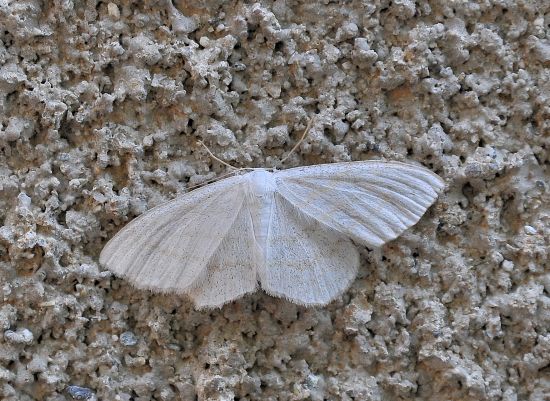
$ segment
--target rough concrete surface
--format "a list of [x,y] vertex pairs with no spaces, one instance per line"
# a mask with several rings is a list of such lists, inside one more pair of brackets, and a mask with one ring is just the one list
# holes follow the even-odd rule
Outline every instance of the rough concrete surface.
[[[550,400],[550,171],[550,3],[544,0],[322,1],[283,0],[256,2],[209,0],[188,1],[0,0],[0,400],[163,400],[531,400]],[[448,188],[415,227],[379,250],[362,249],[363,266],[351,289],[327,307],[303,308],[258,292],[214,311],[195,311],[187,299],[138,291],[97,264],[101,248],[125,223],[154,206],[228,171],[195,142],[201,138],[220,159],[239,167],[272,167],[294,146],[311,116],[316,115],[313,130],[283,167],[352,160],[383,159],[423,164],[444,178]]]

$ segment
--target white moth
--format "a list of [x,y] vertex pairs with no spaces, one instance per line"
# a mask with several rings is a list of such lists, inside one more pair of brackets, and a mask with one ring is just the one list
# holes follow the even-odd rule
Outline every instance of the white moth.
[[259,284],[269,294],[303,305],[325,305],[346,290],[356,275],[360,261],[359,254],[353,242],[371,247],[378,247],[395,238],[417,222],[437,197],[444,184],[440,177],[424,168],[396,162],[364,161],[345,163],[325,164],[274,171],[260,169],[221,180],[185,194],[176,199],[152,209],[131,222],[109,241],[101,253],[99,262],[117,275],[127,279],[136,287],[188,295],[198,308],[217,307],[256,290]]

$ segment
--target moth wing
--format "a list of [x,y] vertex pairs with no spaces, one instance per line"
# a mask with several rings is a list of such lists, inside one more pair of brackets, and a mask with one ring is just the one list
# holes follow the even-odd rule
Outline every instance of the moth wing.
[[325,305],[346,290],[356,275],[359,264],[359,255],[357,249],[349,239],[307,214],[275,192],[274,196],[269,231],[267,239],[265,264],[259,271],[261,286],[268,294],[285,298],[302,305]]
[[187,293],[198,308],[205,308],[218,307],[257,289],[257,268],[260,264],[261,256],[260,248],[253,238],[253,227],[250,210],[251,205],[246,200],[233,223],[210,260],[206,268]]
[[[200,283],[208,275],[207,268],[224,253],[228,235],[235,237],[235,224],[240,227],[245,223],[239,220],[245,203],[246,186],[241,176],[229,178],[206,186],[152,209],[130,222],[107,243],[100,255],[100,263],[119,276],[128,279],[135,287],[167,292],[185,293],[191,290],[195,295]],[[240,243],[251,244],[254,240],[249,226],[240,233]]]
[[378,247],[395,238],[417,222],[437,197],[439,192],[444,186],[442,179],[428,169],[398,162],[365,161],[360,162],[327,164],[295,168],[275,173],[278,193],[304,213],[339,232],[348,236],[368,246]]

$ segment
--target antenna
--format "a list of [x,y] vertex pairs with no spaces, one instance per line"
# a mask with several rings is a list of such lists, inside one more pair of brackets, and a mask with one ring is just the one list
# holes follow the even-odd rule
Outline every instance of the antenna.
[[284,158],[279,161],[279,164],[281,164],[285,161],[291,156],[304,140],[309,132],[310,129],[315,119],[315,117],[314,117],[309,120],[309,121],[300,139],[299,140]]
[[215,156],[205,144],[200,140],[198,140],[197,143],[198,143],[204,147],[210,156],[211,157],[222,164],[226,166],[235,170],[240,170],[240,169],[229,164]]

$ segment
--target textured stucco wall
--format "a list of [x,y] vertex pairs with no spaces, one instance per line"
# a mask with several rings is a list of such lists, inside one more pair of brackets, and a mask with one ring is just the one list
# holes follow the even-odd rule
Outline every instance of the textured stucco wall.
[[[550,3],[546,1],[285,1],[146,1],[0,0],[0,399],[5,400],[314,400],[548,400],[550,396],[550,209]],[[210,313],[194,311],[186,299],[135,290],[97,265],[101,247],[129,220],[191,186],[225,173],[227,169],[209,157],[196,141],[201,138],[218,157],[236,166],[271,166],[295,144],[310,116],[318,115],[311,133],[285,166],[377,158],[422,163],[444,178],[448,187],[416,227],[377,251],[363,249],[360,276],[343,296],[325,308],[303,308],[258,292]]]

